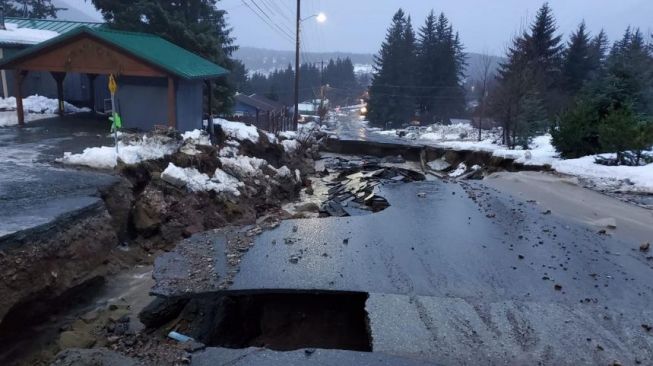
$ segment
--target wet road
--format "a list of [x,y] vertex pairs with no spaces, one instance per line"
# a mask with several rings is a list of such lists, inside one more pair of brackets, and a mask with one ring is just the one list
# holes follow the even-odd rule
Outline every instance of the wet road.
[[77,153],[90,146],[99,146],[113,143],[107,137],[107,125],[102,121],[81,117],[67,117],[63,120],[56,118],[30,122],[24,128],[12,127],[0,128],[0,239],[14,233],[46,224],[61,216],[97,204],[100,200],[97,196],[98,189],[115,182],[115,178],[108,174],[64,167],[54,163],[55,159],[61,157],[65,151]]
[[[536,204],[522,201],[475,183],[428,181],[416,183],[386,183],[378,192],[392,204],[386,211],[366,216],[285,221],[276,229],[262,233],[244,256],[228,290],[243,293],[265,291],[358,291],[370,294],[366,305],[373,342],[373,352],[446,364],[607,364],[617,359],[624,364],[653,364],[653,334],[645,328],[653,323],[653,259],[638,250],[639,243],[623,242],[598,233],[595,228],[568,222],[539,208]],[[170,295],[219,291],[222,279],[226,278],[225,237],[217,233],[203,233],[180,245],[176,252],[159,258],[155,267],[155,294]],[[189,273],[205,263],[207,253],[216,253],[213,262],[216,273],[200,281],[189,277]]]
[[333,124],[333,131],[338,138],[342,140],[371,141],[382,143],[397,143],[411,145],[419,145],[412,140],[401,138],[395,135],[383,135],[370,131],[363,118],[357,110],[346,111],[336,116],[336,123]]

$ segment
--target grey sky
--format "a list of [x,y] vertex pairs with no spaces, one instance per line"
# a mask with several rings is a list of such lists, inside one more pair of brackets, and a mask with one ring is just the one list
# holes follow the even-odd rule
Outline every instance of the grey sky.
[[[501,54],[512,35],[530,21],[544,0],[308,0],[302,0],[302,15],[310,15],[323,10],[328,16],[327,22],[319,25],[312,19],[305,22],[305,51],[326,51],[377,52],[394,12],[401,7],[411,15],[416,29],[423,23],[425,15],[432,9],[438,12],[444,11],[459,33],[467,50],[474,52],[488,51],[493,54]],[[653,0],[550,0],[560,31],[567,36],[583,18],[593,33],[604,27],[611,41],[622,35],[628,25],[638,26],[647,33],[653,29]],[[239,0],[221,0],[220,6],[228,10],[230,23],[239,45],[279,49],[293,49],[293,41],[272,30]],[[292,33],[295,0],[253,0],[280,26]],[[279,15],[282,10],[286,16]],[[246,2],[252,5],[252,0]]]

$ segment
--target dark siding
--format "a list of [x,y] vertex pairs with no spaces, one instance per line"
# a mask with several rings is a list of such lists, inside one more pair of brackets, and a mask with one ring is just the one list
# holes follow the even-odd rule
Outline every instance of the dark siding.
[[118,85],[117,98],[117,106],[123,120],[123,126],[126,128],[137,128],[141,130],[148,130],[152,129],[154,125],[167,125],[167,80],[163,78],[131,77],[120,77],[117,81]]
[[194,81],[178,80],[177,85],[176,97],[177,99],[177,106],[176,110],[177,114],[177,127],[179,131],[187,131],[202,128],[203,108],[203,81]]

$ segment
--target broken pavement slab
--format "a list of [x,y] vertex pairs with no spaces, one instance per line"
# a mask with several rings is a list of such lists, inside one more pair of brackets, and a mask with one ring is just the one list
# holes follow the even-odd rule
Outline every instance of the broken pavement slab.
[[[541,215],[539,209],[473,183],[464,185],[430,181],[379,187],[380,193],[393,205],[382,212],[364,216],[284,221],[277,229],[262,232],[238,261],[236,268],[216,264],[223,256],[227,239],[219,233],[197,234],[157,260],[154,275],[157,283],[152,292],[159,296],[192,296],[208,293],[241,294],[275,292],[360,292],[370,294],[366,304],[375,352],[445,363],[529,363],[545,355],[559,364],[592,364],[637,357],[647,363],[653,354],[653,339],[640,328],[653,317],[650,307],[653,297],[648,287],[651,266],[632,255],[612,255],[629,245],[611,238],[600,236],[586,227],[564,223],[554,215]],[[214,248],[214,277],[209,273],[199,281],[187,275],[188,269],[200,266],[193,252],[205,253],[201,243],[209,243]],[[497,215],[492,220],[485,217],[487,206]],[[288,259],[302,251],[297,263],[290,263]],[[600,354],[590,353],[598,344],[605,350]],[[596,272],[611,274],[598,278],[587,275]],[[474,201],[464,191],[477,190]],[[292,239],[292,245],[280,245],[285,238]],[[621,333],[632,334],[628,339],[616,338]],[[491,345],[502,342],[499,353]],[[555,283],[562,284],[561,291],[554,290]],[[582,302],[589,297],[597,300],[592,303]],[[516,250],[527,259],[517,259]],[[425,192],[425,197],[417,197],[417,192]],[[232,275],[228,284],[221,280]],[[594,343],[585,345],[589,336]],[[606,318],[611,323],[607,332]]]

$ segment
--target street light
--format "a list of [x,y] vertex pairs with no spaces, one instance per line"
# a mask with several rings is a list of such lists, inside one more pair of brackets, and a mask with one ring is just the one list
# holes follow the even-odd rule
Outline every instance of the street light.
[[300,26],[303,21],[316,17],[317,22],[322,23],[326,22],[326,15],[322,12],[315,14],[303,19],[301,17],[301,0],[297,0],[296,19],[296,44],[295,67],[294,104],[293,127],[296,131],[298,127],[299,113],[299,88],[300,50]]

